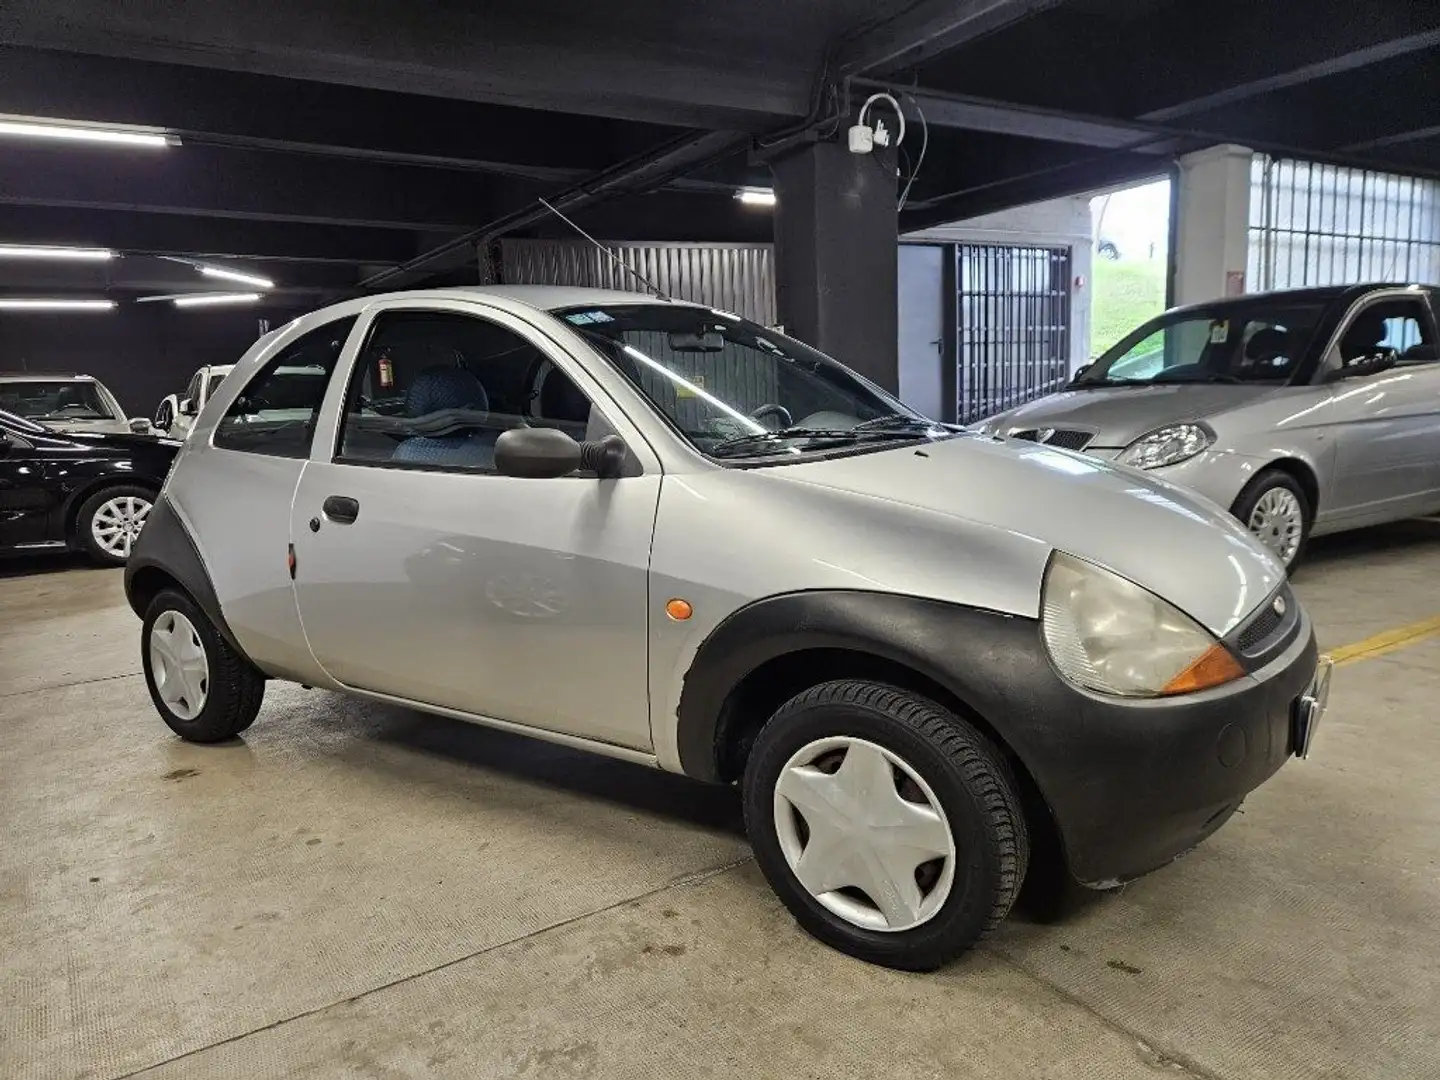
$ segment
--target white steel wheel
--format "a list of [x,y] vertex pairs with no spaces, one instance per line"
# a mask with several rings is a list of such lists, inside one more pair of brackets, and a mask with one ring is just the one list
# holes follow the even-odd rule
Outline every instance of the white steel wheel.
[[143,496],[132,494],[121,494],[102,502],[90,516],[89,529],[94,545],[107,555],[119,561],[127,560],[152,509],[152,502]]
[[909,930],[928,922],[944,906],[954,884],[956,843],[939,798],[917,771],[892,750],[853,736],[834,736],[810,742],[793,754],[783,767],[774,788],[774,828],[783,856],[802,887],[832,914],[854,926],[871,931],[894,932]]
[[1256,501],[1248,517],[1247,525],[1251,533],[1272,550],[1287,568],[1295,560],[1304,537],[1305,514],[1297,495],[1286,486],[1276,486],[1264,491]]
[[164,705],[178,720],[194,720],[204,708],[209,692],[209,663],[202,637],[187,616],[177,611],[167,609],[154,620],[149,637],[149,653],[151,676],[155,691]]

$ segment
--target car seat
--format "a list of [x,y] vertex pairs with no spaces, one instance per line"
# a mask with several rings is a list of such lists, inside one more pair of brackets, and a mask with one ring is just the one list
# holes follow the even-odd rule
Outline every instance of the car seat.
[[1265,327],[1254,332],[1246,344],[1240,368],[1236,373],[1240,378],[1263,379],[1279,378],[1288,374],[1293,366],[1293,359],[1290,355],[1291,339],[1287,331],[1277,327]]
[[1359,358],[1373,355],[1381,351],[1381,344],[1387,336],[1387,330],[1383,316],[1378,309],[1372,308],[1360,314],[1346,331],[1340,346],[1343,359],[1349,361]]
[[[474,374],[461,367],[435,366],[422,371],[408,389],[405,400],[405,415],[412,419],[449,409],[461,409],[488,414],[489,400],[484,386]],[[390,458],[396,463],[439,464],[489,468],[494,466],[494,444],[499,432],[483,430],[442,436],[411,436],[398,445]]]
[[563,371],[553,366],[545,373],[539,398],[539,419],[555,425],[582,442],[585,438],[590,418],[591,402]]

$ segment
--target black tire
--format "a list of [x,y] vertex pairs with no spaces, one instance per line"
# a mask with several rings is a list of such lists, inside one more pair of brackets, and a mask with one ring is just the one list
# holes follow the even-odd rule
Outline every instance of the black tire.
[[107,550],[96,538],[94,530],[95,516],[108,504],[117,499],[143,499],[147,507],[153,507],[157,494],[153,488],[130,484],[106,487],[89,496],[81,506],[75,517],[74,539],[75,545],[86,553],[93,561],[107,567],[123,567],[127,561],[126,556]]
[[1302,518],[1298,543],[1291,558],[1287,562],[1283,560],[1288,574],[1298,565],[1303,557],[1313,522],[1314,508],[1299,482],[1289,473],[1280,469],[1267,469],[1256,475],[1241,493],[1232,508],[1232,513],[1248,531],[1274,550],[1274,545],[1264,537],[1258,534],[1251,524],[1251,518],[1263,498],[1269,493],[1277,489],[1288,491],[1297,500]]
[[[254,720],[262,703],[266,679],[218,633],[209,619],[191,598],[178,590],[168,589],[160,592],[149,605],[142,626],[141,650],[145,679],[153,702],[162,719],[177,734],[189,742],[214,743],[231,739],[248,728]],[[156,622],[173,611],[189,621],[203,650],[208,668],[203,705],[195,716],[187,718],[177,713],[163,698],[153,665],[151,644]]]
[[[826,944],[867,962],[904,970],[931,971],[966,951],[1009,912],[1026,874],[1030,841],[1016,784],[1004,757],[971,725],[921,695],[870,681],[835,681],[819,685],[792,698],[775,713],[757,737],[746,768],[743,793],[747,829],[760,867],[774,890],[804,929]],[[861,738],[897,755],[929,785],[948,821],[957,854],[949,894],[928,919],[908,929],[894,931],[864,928],[833,913],[803,886],[789,865],[776,830],[775,789],[787,761],[808,744],[834,735]]]

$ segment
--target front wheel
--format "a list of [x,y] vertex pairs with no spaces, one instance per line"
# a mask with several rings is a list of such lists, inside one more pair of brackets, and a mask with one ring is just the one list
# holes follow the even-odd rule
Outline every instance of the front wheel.
[[1280,469],[1269,469],[1258,474],[1236,500],[1232,512],[1251,533],[1271,550],[1289,572],[1298,564],[1307,542],[1312,522],[1313,510],[1305,493],[1294,477]]
[[1029,851],[1027,830],[1013,776],[1000,753],[971,725],[922,696],[887,685],[865,681],[835,681],[809,689],[781,707],[758,735],[743,778],[746,824],[759,865],[774,890],[802,926],[821,941],[865,961],[906,970],[933,970],[968,949],[1008,913],[1025,875]]
[[161,590],[147,609],[142,627],[142,665],[152,701],[166,724],[186,741],[213,743],[230,739],[249,727],[258,713],[265,689],[265,677],[224,639],[198,605],[188,596],[174,589]]
[[155,495],[152,490],[139,486],[127,485],[104,489],[90,496],[81,507],[76,517],[76,536],[80,546],[96,561],[107,566],[124,566],[152,509]]

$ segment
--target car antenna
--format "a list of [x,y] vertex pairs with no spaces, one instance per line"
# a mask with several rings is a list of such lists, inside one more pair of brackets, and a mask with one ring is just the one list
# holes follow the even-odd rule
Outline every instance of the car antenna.
[[543,197],[539,197],[538,202],[565,223],[623,270],[638,280],[661,301],[672,302],[671,298],[658,287],[608,249]]

